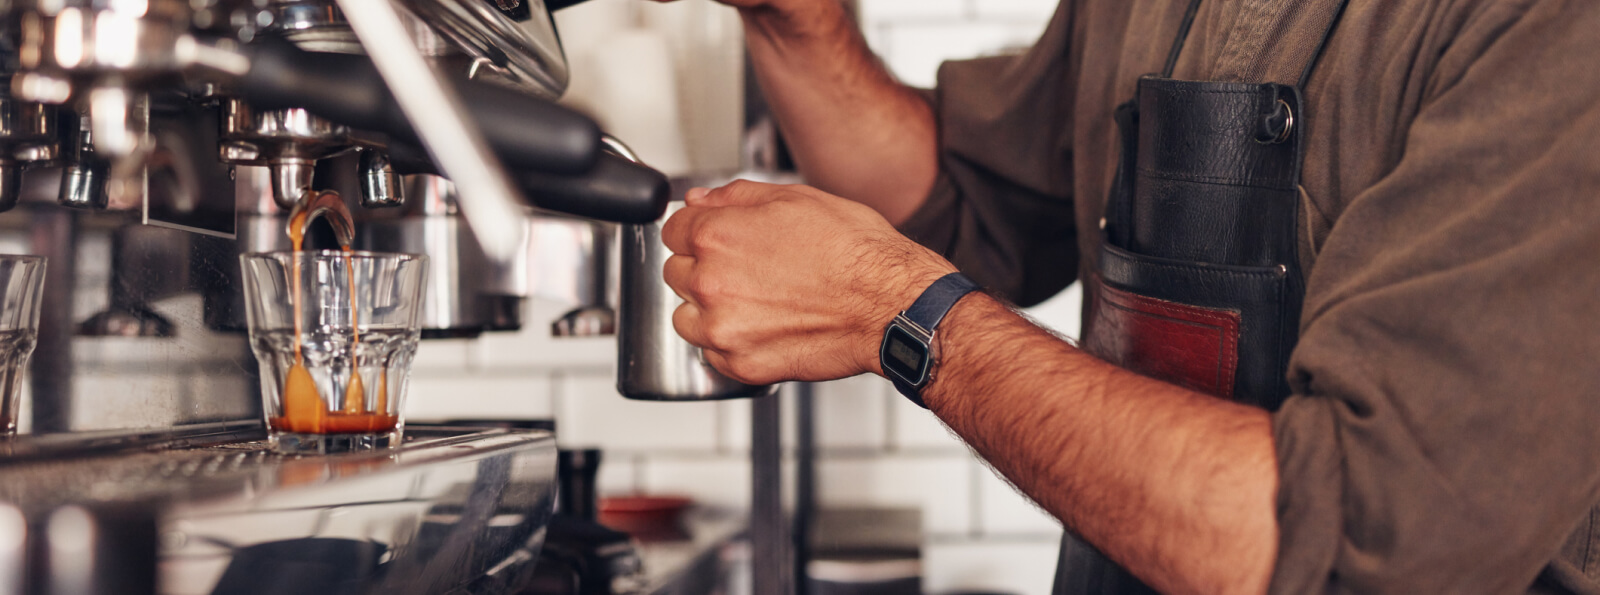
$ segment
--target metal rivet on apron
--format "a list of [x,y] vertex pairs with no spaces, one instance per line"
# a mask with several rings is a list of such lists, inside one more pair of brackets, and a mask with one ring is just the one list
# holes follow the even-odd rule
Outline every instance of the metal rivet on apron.
[[[1261,144],[1277,144],[1287,141],[1293,133],[1295,122],[1295,115],[1292,108],[1286,101],[1279,99],[1273,113],[1262,118],[1260,127],[1254,140]],[[1279,118],[1282,118],[1282,130],[1276,130]]]

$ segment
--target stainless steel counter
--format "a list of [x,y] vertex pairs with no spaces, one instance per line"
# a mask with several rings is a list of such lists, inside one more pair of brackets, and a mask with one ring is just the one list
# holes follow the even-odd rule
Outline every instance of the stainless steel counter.
[[309,457],[271,455],[262,441],[232,442],[207,446],[164,445],[146,435],[140,450],[70,456],[35,444],[18,448],[39,457],[0,459],[0,595],[12,593],[444,593],[462,588],[479,593],[508,592],[536,559],[554,503],[556,450],[552,435],[543,431],[408,426],[404,445],[394,450]]
[[745,513],[713,508],[693,508],[684,516],[684,529],[689,538],[682,540],[640,543],[638,549],[643,562],[648,585],[644,592],[653,595],[707,595],[713,593],[746,593],[749,588],[748,576],[749,550],[746,538],[748,523]]

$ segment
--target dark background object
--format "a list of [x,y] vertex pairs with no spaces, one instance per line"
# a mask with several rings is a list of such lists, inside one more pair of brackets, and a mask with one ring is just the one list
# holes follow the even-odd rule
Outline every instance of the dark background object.
[[596,480],[599,467],[602,461],[602,452],[598,449],[582,449],[559,451],[558,468],[559,492],[558,497],[558,514],[591,522],[597,520],[598,500]]
[[312,593],[327,595],[356,595],[362,593],[381,571],[379,562],[387,549],[383,544],[348,539],[304,538],[252,545],[235,551],[232,561],[213,591],[213,595],[298,595]]

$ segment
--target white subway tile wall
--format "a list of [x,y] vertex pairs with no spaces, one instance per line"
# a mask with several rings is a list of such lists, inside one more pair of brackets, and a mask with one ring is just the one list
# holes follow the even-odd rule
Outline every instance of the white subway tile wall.
[[558,440],[566,447],[600,446],[608,450],[660,453],[716,453],[719,445],[718,404],[714,402],[677,403],[632,401],[617,396],[613,377],[609,374],[600,376],[559,373]]
[[1049,594],[1054,574],[1059,542],[1055,540],[996,538],[948,540],[936,539],[924,545],[923,554],[924,587],[930,593],[967,592],[1037,594]]
[[923,530],[932,535],[965,537],[979,533],[975,524],[975,488],[974,467],[966,457],[958,455],[888,453],[859,458],[855,456],[829,456],[825,453],[819,462],[817,477],[821,505],[848,508],[879,506],[922,508]]
[[658,494],[693,494],[699,503],[732,508],[747,508],[750,502],[749,487],[752,481],[752,468],[747,453],[701,456],[666,453],[652,455],[637,473],[643,491]]
[[554,415],[552,378],[547,374],[539,372],[517,373],[475,373],[465,382],[458,369],[454,374],[436,368],[426,372],[414,370],[408,385],[406,409],[407,415],[420,419],[533,419],[549,418]]
[[880,452],[888,447],[889,426],[888,419],[891,404],[884,380],[874,375],[863,375],[858,377],[817,385],[814,394],[815,412],[820,421],[815,428],[816,445],[823,449],[860,449],[866,452]]
[[859,20],[867,42],[901,81],[914,86],[933,87],[939,65],[946,60],[1010,53],[1030,46],[1041,34],[1056,6],[1055,0],[860,0]]
[[890,398],[889,427],[891,450],[955,455],[967,453],[966,445],[957,437],[932,413],[915,405],[900,395],[889,385],[879,389]]
[[[475,341],[425,341],[419,351],[406,411],[412,419],[556,417],[563,447],[601,447],[605,452],[598,483],[603,494],[648,492],[684,494],[706,503],[743,507],[749,500],[750,403],[742,401],[715,403],[653,403],[624,400],[614,389],[615,343],[609,339],[558,339],[549,337],[548,324],[571,305],[535,299],[528,304],[523,332],[491,334]],[[933,416],[903,400],[884,380],[869,375],[817,386],[818,488],[824,505],[908,506],[922,509],[926,541],[925,585],[929,593],[975,590],[1041,595],[1048,593],[1061,526],[996,476]],[[900,79],[914,85],[931,86],[941,60],[999,53],[1028,46],[1039,34],[1055,8],[1055,0],[860,0],[861,23],[870,43]],[[1068,336],[1076,336],[1081,298],[1076,287],[1028,312],[1042,323]],[[784,446],[793,448],[793,399],[786,396]]]
[[976,460],[972,463],[978,467],[974,473],[977,483],[978,523],[987,535],[1023,537],[1058,534],[1061,530],[1060,523],[1041,509],[983,462]]

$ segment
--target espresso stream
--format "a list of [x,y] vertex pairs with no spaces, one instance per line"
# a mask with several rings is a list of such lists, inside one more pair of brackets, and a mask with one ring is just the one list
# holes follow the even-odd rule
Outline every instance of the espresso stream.
[[[283,384],[282,401],[283,416],[268,419],[271,427],[277,430],[297,433],[316,434],[365,433],[391,431],[397,426],[398,417],[389,413],[385,370],[379,374],[376,405],[373,411],[364,411],[365,392],[364,384],[354,360],[360,336],[357,324],[357,308],[353,262],[347,264],[351,296],[353,336],[351,374],[341,407],[333,408],[324,402],[309,371],[305,366],[301,347],[303,304],[301,259],[293,259],[292,275],[294,318],[294,362]],[[289,234],[295,254],[303,251],[304,231],[311,209],[305,209],[295,214],[289,225]],[[341,248],[347,253],[351,253],[351,247],[345,243]]]

